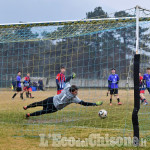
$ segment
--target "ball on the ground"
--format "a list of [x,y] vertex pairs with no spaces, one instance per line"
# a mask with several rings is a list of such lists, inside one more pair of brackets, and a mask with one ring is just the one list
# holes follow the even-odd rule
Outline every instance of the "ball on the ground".
[[101,109],[98,113],[99,117],[103,119],[107,117],[107,111],[103,109]]

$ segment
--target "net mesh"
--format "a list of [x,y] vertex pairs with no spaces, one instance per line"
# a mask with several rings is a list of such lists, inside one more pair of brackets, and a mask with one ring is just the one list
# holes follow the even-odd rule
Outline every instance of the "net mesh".
[[[135,53],[135,33],[136,29],[135,14],[135,9],[131,9],[132,14],[128,14],[127,18],[97,19],[62,22],[53,22],[20,24],[0,25],[0,63],[1,67],[0,72],[0,86],[3,91],[1,94],[9,106],[14,106],[13,109],[7,109],[8,105],[3,104],[1,123],[2,122],[21,125],[21,127],[15,135],[32,136],[38,136],[42,133],[60,133],[66,136],[71,136],[83,138],[93,132],[103,134],[108,133],[112,136],[132,136],[132,125],[131,118],[133,107],[133,56]],[[22,119],[25,114],[21,107],[32,102],[39,101],[56,94],[56,86],[55,79],[60,70],[60,65],[65,65],[67,69],[66,76],[74,72],[77,74],[77,78],[71,81],[71,84],[75,84],[80,87],[79,96],[83,101],[94,102],[101,100],[105,102],[102,107],[86,107],[75,104],[71,104],[62,110],[52,114],[47,114],[37,117],[33,117],[28,120]],[[7,91],[19,70],[22,72],[22,78],[26,76],[28,71],[31,75],[31,81],[36,82],[40,77],[44,83],[45,91],[37,91],[32,93],[35,99],[31,100],[20,101],[18,97],[13,103],[10,99],[13,92],[11,91]],[[144,74],[149,64],[149,19],[148,15],[140,17],[140,40],[141,62],[141,69]],[[117,100],[113,96],[113,106],[109,106],[109,97],[106,96],[108,84],[108,77],[111,73],[111,68],[115,67],[116,71],[120,78],[119,89],[120,100],[124,104],[121,106],[117,106]],[[149,134],[149,106],[143,106],[142,104],[139,117],[142,136]],[[107,119],[100,119],[98,116],[99,109],[107,109],[108,115]],[[42,108],[35,108],[28,111],[31,112]],[[146,91],[146,97],[150,96]]]

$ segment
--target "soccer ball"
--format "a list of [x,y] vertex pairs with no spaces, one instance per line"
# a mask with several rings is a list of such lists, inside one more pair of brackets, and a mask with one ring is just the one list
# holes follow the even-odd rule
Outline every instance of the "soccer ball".
[[98,112],[99,117],[103,119],[107,117],[107,111],[103,109]]

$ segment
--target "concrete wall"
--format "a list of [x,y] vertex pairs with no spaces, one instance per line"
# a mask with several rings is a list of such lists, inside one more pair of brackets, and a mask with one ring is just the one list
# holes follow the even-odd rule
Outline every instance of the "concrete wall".
[[[81,79],[77,78],[72,80],[71,79],[71,84],[74,84],[80,87],[86,88],[91,87],[91,88],[98,87],[96,88],[100,87],[98,88],[103,87],[103,88],[106,87],[107,89],[108,85],[108,81],[107,80],[89,79]],[[56,87],[56,81],[55,77],[54,79],[42,78],[41,76],[42,81],[43,79],[44,87],[47,88]],[[119,83],[119,87],[121,88],[125,88],[127,85],[127,80],[120,80]],[[133,80],[129,81],[129,87],[131,88],[135,87],[133,85],[133,81],[131,81]],[[32,82],[39,82],[37,81],[41,78],[31,78]]]

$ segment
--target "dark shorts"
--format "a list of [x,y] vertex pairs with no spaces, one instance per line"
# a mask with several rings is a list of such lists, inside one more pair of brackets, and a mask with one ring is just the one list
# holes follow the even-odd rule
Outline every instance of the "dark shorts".
[[56,112],[57,110],[57,109],[54,105],[53,101],[53,97],[50,97],[48,98],[43,101],[42,100],[43,110],[47,110],[48,113]]
[[112,90],[110,89],[112,88],[108,87],[108,91]]
[[118,94],[118,89],[110,89],[110,95],[117,94]]
[[18,92],[22,91],[22,88],[21,87],[17,87],[16,90]]
[[147,89],[150,95],[150,88],[147,88]]
[[30,87],[24,87],[23,90],[25,91],[29,91],[30,89]]

